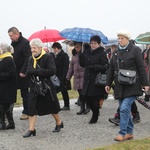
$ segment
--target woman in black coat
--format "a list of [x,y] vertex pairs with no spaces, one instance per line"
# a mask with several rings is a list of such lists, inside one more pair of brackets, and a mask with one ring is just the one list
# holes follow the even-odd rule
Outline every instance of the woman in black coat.
[[69,59],[68,54],[63,51],[62,48],[61,44],[57,42],[56,42],[54,43],[53,43],[52,47],[54,51],[54,58],[56,66],[56,74],[59,79],[61,82],[61,84],[58,90],[59,93],[59,90],[62,94],[62,95],[64,102],[64,107],[60,109],[63,110],[70,110],[69,96],[68,91],[66,84],[66,77],[69,67]]
[[[15,124],[13,118],[13,110],[14,104],[16,101],[16,95],[17,91],[16,82],[16,67],[13,58],[11,54],[13,51],[13,47],[5,43],[1,43],[0,46],[0,130],[5,129],[15,129]],[[8,125],[6,127],[5,120],[5,116],[6,116],[8,121]]]
[[46,52],[42,49],[43,45],[42,41],[39,39],[34,39],[30,41],[32,56],[29,61],[29,63],[26,75],[31,79],[31,82],[30,94],[29,103],[29,128],[28,132],[22,137],[30,137],[31,135],[35,136],[36,135],[35,124],[36,120],[36,116],[38,115],[42,116],[43,115],[52,114],[52,115],[56,121],[56,126],[53,132],[59,132],[62,127],[63,129],[63,123],[60,119],[58,112],[60,111],[60,107],[56,93],[54,88],[50,79],[50,76],[52,76],[55,74],[56,70],[55,62],[54,62],[53,58],[50,54],[46,54]]
[[98,119],[99,111],[99,101],[100,99],[104,99],[105,94],[106,94],[104,86],[99,86],[95,85],[95,79],[97,75],[99,72],[104,73],[105,73],[108,67],[108,60],[105,52],[103,47],[100,46],[101,40],[99,36],[92,36],[90,40],[90,44],[91,48],[86,50],[85,49],[83,53],[81,53],[79,57],[80,65],[85,68],[84,77],[83,88],[82,93],[84,96],[86,101],[92,111],[92,117],[89,123],[96,123]]
[[[142,86],[146,92],[149,88],[148,80],[146,74],[145,70],[142,56],[140,48],[134,45],[130,42],[129,43],[130,38],[130,34],[127,30],[122,30],[117,33],[119,44],[118,49],[114,54],[110,62],[110,67],[108,73],[106,86],[105,88],[107,92],[109,92],[111,85],[114,79],[115,86],[114,84],[114,91],[115,99],[118,99],[119,103],[120,113],[120,129],[119,134],[114,140],[118,141],[122,141],[132,139],[133,137],[133,125],[130,112],[131,112],[131,106],[137,96],[141,96],[143,94],[142,90]],[[118,82],[118,69],[123,69],[132,70],[136,71],[137,75],[136,79],[137,79],[136,83],[133,85],[129,85],[123,84]],[[119,63],[119,68],[118,66]]]

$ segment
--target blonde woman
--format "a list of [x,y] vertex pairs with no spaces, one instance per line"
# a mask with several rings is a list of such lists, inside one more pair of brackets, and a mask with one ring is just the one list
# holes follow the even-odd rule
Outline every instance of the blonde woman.
[[[34,39],[30,41],[30,45],[32,54],[32,56],[29,60],[28,68],[26,73],[27,75],[31,80],[30,96],[29,101],[29,129],[27,133],[22,137],[26,138],[31,136],[31,135],[35,136],[36,134],[35,126],[37,115],[41,116],[44,115],[52,114],[56,122],[56,126],[53,132],[59,132],[63,127],[63,123],[60,119],[58,112],[60,111],[60,107],[56,93],[50,80],[50,76],[52,76],[55,74],[56,70],[55,64],[53,59],[51,55],[46,53],[43,49],[43,44],[41,40],[39,39]],[[39,89],[39,87],[43,87],[43,89]]]
[[[16,101],[16,93],[17,89],[16,88],[16,67],[13,58],[11,54],[13,51],[13,47],[9,45],[6,43],[0,43],[0,130],[11,129],[15,129],[15,125],[13,117],[13,110],[14,104]],[[8,121],[8,123],[6,126],[5,119],[5,115]]]

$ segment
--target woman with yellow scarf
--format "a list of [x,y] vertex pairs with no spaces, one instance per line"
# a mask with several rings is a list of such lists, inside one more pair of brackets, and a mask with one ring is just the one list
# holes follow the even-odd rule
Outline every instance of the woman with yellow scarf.
[[[13,47],[8,45],[7,43],[0,43],[0,130],[11,129],[15,129],[15,125],[13,117],[13,110],[14,104],[16,101],[16,93],[17,92],[16,85],[16,67],[13,58],[11,54],[13,51]],[[6,126],[5,119],[5,115],[8,121],[8,123]]]
[[55,75],[56,69],[55,63],[52,56],[51,55],[46,53],[43,49],[44,44],[43,43],[40,39],[34,39],[30,41],[30,44],[32,55],[31,59],[30,57],[26,75],[31,79],[30,91],[29,106],[29,113],[28,111],[29,117],[29,128],[28,132],[22,137],[26,138],[31,136],[31,135],[35,136],[36,134],[35,126],[37,115],[41,116],[44,115],[52,114],[52,115],[56,122],[56,126],[53,132],[59,132],[63,127],[63,123],[60,119],[58,112],[60,111],[60,107],[56,93],[54,88],[50,79],[50,75],[51,76]]

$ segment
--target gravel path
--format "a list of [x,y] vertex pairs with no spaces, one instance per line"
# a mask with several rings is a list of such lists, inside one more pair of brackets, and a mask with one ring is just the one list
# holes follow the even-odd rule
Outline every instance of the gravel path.
[[[79,106],[77,106],[73,103],[77,100],[73,99],[71,101],[71,111],[61,111],[60,116],[64,123],[64,128],[58,133],[54,133],[51,131],[55,128],[55,123],[51,115],[40,117],[37,118],[36,127],[37,132],[37,136],[28,138],[23,138],[22,135],[25,134],[28,128],[28,120],[19,120],[21,113],[22,108],[14,108],[14,118],[16,125],[16,130],[10,130],[0,131],[0,150],[86,150],[92,148],[101,147],[106,145],[110,145],[116,142],[112,139],[118,134],[119,127],[112,124],[108,122],[108,118],[113,117],[118,105],[117,101],[113,100],[110,96],[109,99],[105,101],[103,107],[100,112],[100,116],[98,122],[95,124],[88,124],[91,116],[91,112],[86,115],[81,115],[79,116],[75,114],[79,110]],[[136,102],[137,103],[141,118],[141,122],[136,124],[135,123],[134,135],[135,139],[145,138],[146,137],[150,137],[149,132],[150,134],[150,123],[149,110],[145,108],[140,104]],[[60,103],[62,107],[62,100]]]

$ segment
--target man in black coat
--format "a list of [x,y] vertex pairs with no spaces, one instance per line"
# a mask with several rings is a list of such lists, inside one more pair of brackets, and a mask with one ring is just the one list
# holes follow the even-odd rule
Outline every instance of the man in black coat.
[[29,81],[25,74],[27,68],[28,62],[28,60],[31,55],[31,50],[29,45],[29,41],[25,38],[22,35],[16,27],[12,27],[8,30],[8,34],[10,38],[12,41],[11,45],[13,46],[14,50],[14,51],[13,55],[16,66],[17,76],[17,89],[20,89],[22,100],[23,98],[23,109],[22,114],[20,118],[22,120],[28,119],[28,108],[29,90]]

